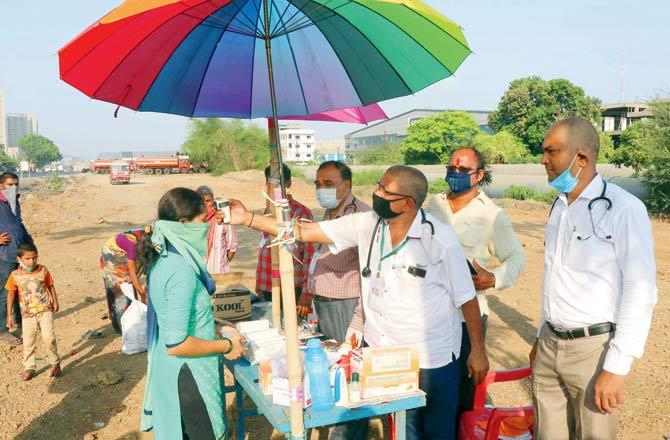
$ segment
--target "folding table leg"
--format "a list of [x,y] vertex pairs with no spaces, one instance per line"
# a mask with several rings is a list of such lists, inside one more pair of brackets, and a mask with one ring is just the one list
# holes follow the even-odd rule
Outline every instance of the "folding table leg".
[[237,413],[237,427],[236,440],[245,440],[245,433],[244,416],[245,418],[244,404],[243,389],[236,379],[234,383],[235,388],[235,392]]
[[397,411],[399,412],[394,413],[395,435],[396,440],[406,440],[406,411]]

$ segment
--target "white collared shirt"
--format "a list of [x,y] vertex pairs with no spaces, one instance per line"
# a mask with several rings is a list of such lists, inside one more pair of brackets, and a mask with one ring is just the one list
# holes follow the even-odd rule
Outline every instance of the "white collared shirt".
[[616,322],[616,331],[606,354],[604,369],[615,374],[624,375],[628,373],[634,359],[642,356],[651,321],[653,308],[657,300],[656,272],[651,225],[646,209],[641,201],[616,185],[608,183],[605,195],[613,202],[609,211],[605,200],[596,200],[589,213],[588,203],[602,194],[604,181],[598,174],[569,207],[565,194],[561,194],[555,204],[547,224],[545,234],[545,259],[542,289],[542,320],[540,330],[546,321],[563,328],[579,328],[605,322]]
[[[478,264],[487,269],[491,256],[497,257],[501,264],[493,269],[489,269],[495,276],[495,290],[502,290],[514,284],[525,265],[525,260],[523,247],[515,235],[511,222],[505,212],[492,201],[481,189],[478,195],[463,208],[454,214],[451,208],[446,193],[441,193],[431,197],[426,210],[443,222],[452,226],[462,245],[467,258],[476,260]],[[490,314],[486,297],[486,291],[476,291],[482,316]]]
[[[371,241],[372,245],[370,260],[371,277],[361,277],[361,295],[365,319],[363,331],[366,343],[371,346],[411,345],[419,351],[421,368],[437,368],[446,365],[459,356],[461,336],[460,306],[475,297],[474,286],[459,242],[451,227],[442,223],[429,213],[425,218],[433,224],[436,234],[431,238],[430,225],[422,224],[421,213],[418,213],[407,234],[407,244],[396,246],[397,253],[380,262],[381,235],[384,235],[384,256],[391,252],[391,239],[388,226],[381,225],[373,238],[373,231],[379,218],[373,211],[346,216],[339,219],[319,223],[322,230],[332,241],[331,250],[333,254],[358,245],[360,268],[366,268]],[[370,305],[370,287],[372,279],[377,275],[378,269],[384,284],[380,311],[373,311]],[[412,266],[426,269],[425,278],[414,276],[407,271]]]

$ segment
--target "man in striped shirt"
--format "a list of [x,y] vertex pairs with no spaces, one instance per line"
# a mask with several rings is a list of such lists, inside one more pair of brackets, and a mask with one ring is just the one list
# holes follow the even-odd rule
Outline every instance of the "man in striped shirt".
[[[344,341],[355,310],[359,303],[361,288],[358,248],[353,247],[333,255],[326,245],[315,244],[316,248],[309,269],[309,292],[303,291],[298,304],[298,315],[306,316],[313,300],[319,322],[319,331],[328,339],[334,339],[340,342]],[[355,197],[352,192],[352,172],[348,166],[338,161],[328,161],[321,164],[317,170],[315,184],[317,201],[326,210],[323,220],[330,220],[357,213],[370,211],[371,207]],[[330,440],[340,439],[353,440],[367,438],[368,420],[364,419],[335,426],[330,435]]]
[[[271,242],[271,238],[268,233],[263,233],[259,246],[258,264],[256,274],[256,286],[255,290],[258,295],[268,301],[272,301],[272,278],[271,255],[272,249],[268,247]],[[302,292],[307,293],[307,273],[312,257],[314,245],[310,243],[297,243],[293,251],[294,261],[294,283],[296,298],[300,296]],[[312,214],[310,209],[301,203],[297,201],[289,193],[286,196],[289,203],[291,218],[299,218],[312,220]],[[287,191],[291,185],[291,169],[283,163],[283,174]],[[265,170],[266,184],[268,188],[266,193],[271,194],[270,187],[270,176],[271,170],[269,165]],[[269,214],[270,209],[267,205],[264,214]]]

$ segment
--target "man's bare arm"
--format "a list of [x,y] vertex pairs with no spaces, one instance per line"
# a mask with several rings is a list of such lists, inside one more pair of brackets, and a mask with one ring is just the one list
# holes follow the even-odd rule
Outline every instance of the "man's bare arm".
[[[277,225],[276,218],[269,216],[265,216],[248,211],[240,201],[231,199],[230,201],[231,213],[231,224],[238,225],[243,225],[273,235],[277,235]],[[317,223],[313,223],[299,220],[296,224],[296,228],[295,232],[297,240],[303,242],[311,242],[325,244],[332,244],[332,242]]]

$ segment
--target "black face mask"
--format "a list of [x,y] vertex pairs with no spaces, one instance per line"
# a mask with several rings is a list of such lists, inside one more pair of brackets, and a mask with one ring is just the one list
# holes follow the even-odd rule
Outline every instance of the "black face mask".
[[384,219],[391,219],[397,217],[402,213],[397,213],[392,211],[390,205],[391,202],[405,199],[406,197],[390,200],[385,199],[378,195],[373,193],[373,209],[376,214],[380,217]]

